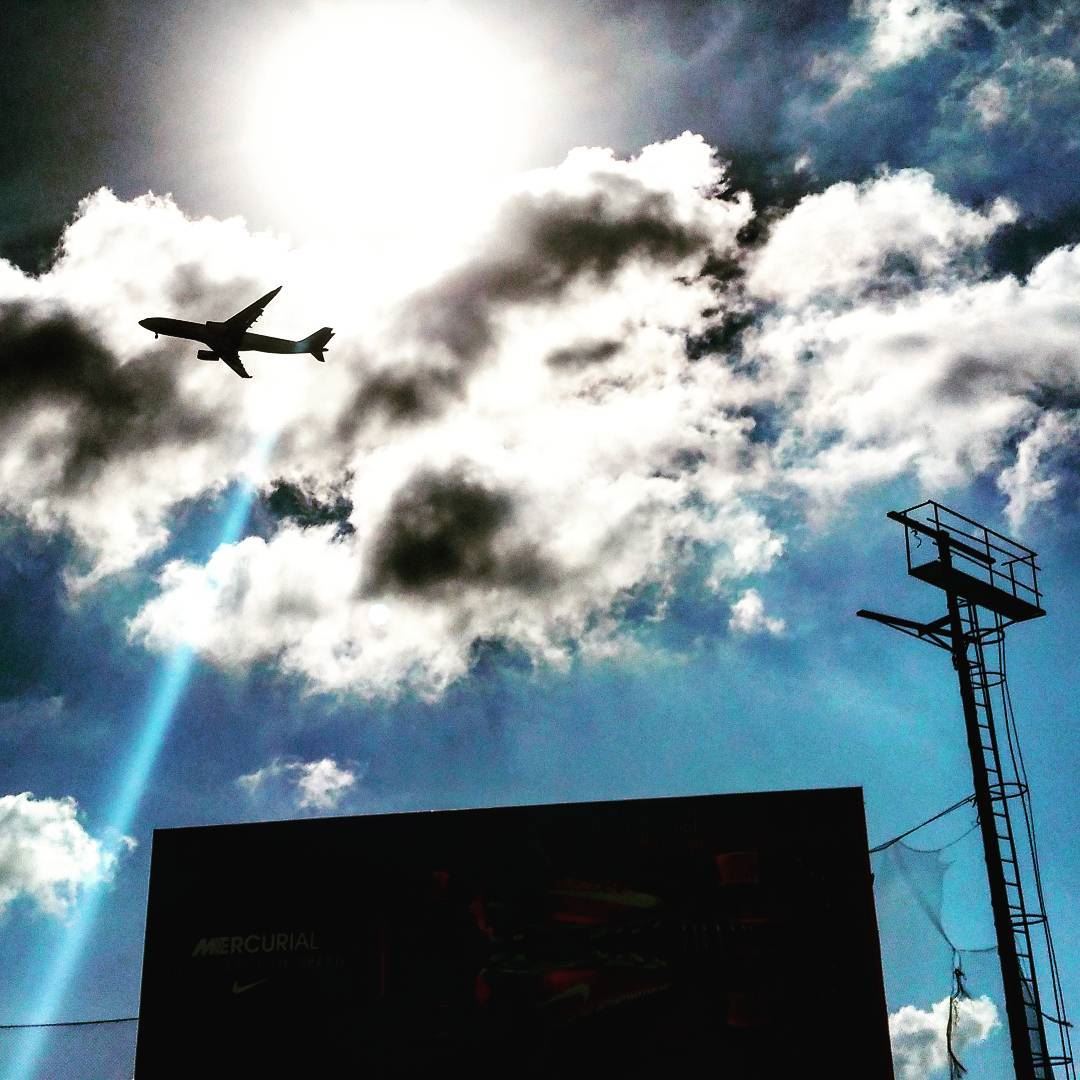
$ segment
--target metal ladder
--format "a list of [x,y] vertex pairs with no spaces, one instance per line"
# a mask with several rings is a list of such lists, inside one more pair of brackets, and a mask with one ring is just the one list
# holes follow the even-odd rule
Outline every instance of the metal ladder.
[[[976,604],[960,599],[960,614],[968,649],[969,674],[973,689],[983,765],[988,778],[994,827],[1004,874],[1010,923],[1015,944],[1025,1010],[1025,1022],[1037,1080],[1053,1080],[1053,1061],[1048,1050],[1043,1018],[1036,1004],[1039,1000],[1030,927],[1046,925],[1045,912],[1028,908],[1024,900],[1022,874],[1009,805],[1011,800],[1027,798],[1027,788],[1015,771],[1004,773],[994,720],[991,693],[1002,685],[1003,677],[1000,658],[1005,634],[999,625],[986,629],[980,628]],[[996,652],[997,668],[989,667],[987,661],[988,646]]]

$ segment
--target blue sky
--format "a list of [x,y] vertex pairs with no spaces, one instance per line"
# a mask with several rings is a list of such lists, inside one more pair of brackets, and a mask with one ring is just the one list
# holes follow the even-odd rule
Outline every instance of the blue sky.
[[[324,814],[842,785],[863,787],[871,843],[884,841],[969,794],[971,782],[955,678],[946,655],[854,617],[862,606],[928,620],[944,609],[936,590],[905,576],[902,530],[884,514],[934,497],[1038,550],[1049,617],[1009,631],[1009,675],[1037,816],[1044,883],[1068,1005],[1080,995],[1080,862],[1072,674],[1080,624],[1076,464],[1080,433],[1080,223],[1076,17],[1064,5],[853,4],[653,4],[548,5],[515,13],[493,4],[267,6],[258,22],[238,6],[162,5],[155,20],[124,7],[15,20],[12,37],[41,62],[11,65],[10,93],[39,107],[2,120],[25,152],[0,178],[11,217],[0,226],[0,581],[0,1023],[133,1015],[137,1010],[146,884],[153,828]],[[895,872],[874,862],[898,1078],[947,1075],[933,1056],[952,960]],[[250,383],[137,326],[148,314],[219,320],[284,282],[257,329],[291,338],[334,325],[328,360],[252,356]],[[1008,1076],[1008,1036],[992,962],[970,953],[972,1005],[962,1055],[976,1076]],[[955,945],[977,951],[993,939],[972,835],[948,849],[943,922]],[[70,1033],[40,1042],[0,1031],[0,1075],[48,1077],[71,1052]],[[130,1076],[131,1030],[96,1035],[87,1075]],[[929,850],[962,836],[974,818],[964,809],[908,842]],[[75,71],[63,92],[44,73]]]

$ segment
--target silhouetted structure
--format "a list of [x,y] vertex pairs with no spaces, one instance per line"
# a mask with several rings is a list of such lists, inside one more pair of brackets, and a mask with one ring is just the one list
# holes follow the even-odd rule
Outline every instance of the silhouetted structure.
[[847,789],[499,808],[163,830],[154,832],[136,1068],[136,1077],[300,1076],[645,1078],[712,1075],[757,1080],[804,1075],[812,1063],[839,1079],[892,1080],[891,1058],[861,790]]
[[[904,525],[908,573],[946,592],[946,614],[926,623],[865,610],[856,613],[950,652],[959,683],[994,920],[1015,1071],[1018,1080],[1054,1080],[1056,1068],[1065,1077],[1075,1080],[1071,1043],[1041,885],[1026,777],[1012,720],[1005,665],[1004,632],[1008,625],[1044,616],[1035,552],[932,500],[887,516]],[[993,712],[992,691],[999,690],[1006,723],[1008,757],[1003,759]],[[1051,981],[1054,1015],[1043,1011],[1037,975],[1042,964]],[[1024,828],[1020,845],[1009,804],[1018,803]],[[1048,1024],[1057,1035],[1052,1051],[1047,1039]],[[989,625],[980,622],[980,608],[989,614]],[[1033,908],[1029,899],[1033,885],[1038,902]]]

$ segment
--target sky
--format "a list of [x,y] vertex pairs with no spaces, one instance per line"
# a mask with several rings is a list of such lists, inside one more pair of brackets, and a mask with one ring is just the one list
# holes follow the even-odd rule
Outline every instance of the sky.
[[[934,498],[1038,550],[1047,617],[1009,630],[1009,668],[1066,1003],[1080,1009],[1080,857],[1074,642],[1080,637],[1080,188],[1080,16],[1071,4],[918,0],[667,2],[89,3],[48,0],[6,12],[0,136],[0,720],[0,1025],[136,1015],[151,831],[171,826],[467,806],[860,785],[872,845],[896,836],[971,792],[956,676],[944,654],[853,616],[862,607],[928,620],[944,613],[940,593],[905,575],[903,530],[884,514]],[[898,1080],[949,1075],[943,1045],[952,956],[904,879],[875,861],[884,968]],[[959,1030],[971,1076],[1010,1075],[1002,995],[981,949],[994,941],[967,810],[909,839],[941,886],[941,928],[975,970]],[[280,284],[257,330],[293,339],[334,326],[328,358],[245,355],[250,382],[137,325],[149,315],[220,321]],[[0,1033],[0,1076],[130,1076],[134,1031],[122,1025],[91,1036]]]

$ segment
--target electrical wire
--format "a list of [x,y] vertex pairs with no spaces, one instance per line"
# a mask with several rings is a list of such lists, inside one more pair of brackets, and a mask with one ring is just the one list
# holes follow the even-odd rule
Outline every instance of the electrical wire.
[[0,1030],[20,1030],[42,1028],[73,1027],[138,1022],[139,1016],[114,1018],[42,1023],[4,1024],[0,1024]]
[[[1067,1020],[1063,989],[1045,901],[1030,792],[1008,680],[1006,655],[1002,635],[997,644],[1001,672],[1000,693],[1010,755],[1015,774],[1022,784],[1020,800],[1032,858],[1032,875],[1036,890],[1050,976],[1051,988],[1056,1015],[1052,1016],[1042,1013],[1043,1018],[1056,1027],[1062,1052],[1062,1063],[1068,1077],[1075,1080],[1076,1074],[1071,1038],[1071,1023]],[[1001,616],[996,619],[1000,630]]]

